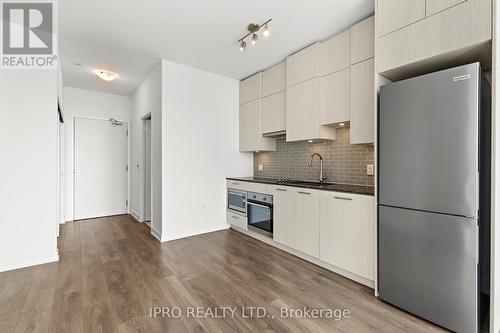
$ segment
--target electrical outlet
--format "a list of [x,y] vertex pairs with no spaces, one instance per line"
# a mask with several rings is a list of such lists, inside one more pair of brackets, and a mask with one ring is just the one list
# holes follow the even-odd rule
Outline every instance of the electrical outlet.
[[374,165],[372,164],[368,164],[367,167],[367,175],[372,176],[374,175]]
[[263,172],[264,168],[262,164],[259,164],[258,166],[258,170],[259,172]]

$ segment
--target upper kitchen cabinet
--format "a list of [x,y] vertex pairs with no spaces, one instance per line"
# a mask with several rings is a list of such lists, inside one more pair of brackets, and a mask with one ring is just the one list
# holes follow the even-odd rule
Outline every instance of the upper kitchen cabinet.
[[425,18],[426,14],[426,0],[377,0],[378,30],[377,36],[380,37],[416,22]]
[[375,22],[374,15],[368,18],[351,27],[350,32],[351,39],[350,46],[350,64],[352,65],[370,58],[374,57],[375,26]]
[[350,65],[350,48],[351,50],[350,41],[350,30],[347,30],[323,42],[321,47],[322,51],[321,59],[322,63],[321,68],[322,74],[323,76],[348,68]]
[[286,119],[285,112],[286,112],[285,107],[285,91],[282,91],[262,98],[262,131],[263,135],[271,136],[274,135],[279,135],[284,133],[286,129],[286,125],[285,120]]
[[285,74],[286,70],[284,61],[277,64],[262,72],[262,98],[285,90]]
[[374,72],[374,58],[372,58],[351,66],[350,105],[350,144],[366,144],[374,142],[374,135],[375,97],[374,81],[375,83]]
[[319,76],[321,68],[321,43],[318,42],[286,58],[286,86],[289,87],[296,84]]
[[285,72],[286,70],[285,63],[284,61],[269,68],[262,73],[262,133],[267,136],[270,136],[283,134],[286,129],[285,122]]
[[326,139],[335,140],[335,129],[330,127],[322,126],[321,121],[321,82],[319,77],[308,80],[286,88],[286,141],[295,141],[317,139]]
[[261,79],[262,73],[258,73],[241,81],[240,82],[239,96],[240,98],[240,104],[246,103],[257,99],[261,98]]
[[263,151],[276,150],[276,144],[275,139],[263,137],[261,129],[261,99],[259,98],[252,101],[240,105],[239,122],[239,146],[241,152]]
[[[378,56],[377,61],[379,73],[392,80],[397,80],[408,77],[409,70],[413,75],[427,72],[435,66],[438,68],[445,61],[449,64],[455,62],[489,61],[490,54],[489,43],[492,34],[491,27],[492,23],[491,0],[471,0],[463,1],[441,0],[427,0],[428,16],[415,23],[405,26],[398,30],[384,35],[384,21],[393,21],[401,14],[381,15],[385,12],[379,12],[378,23],[378,35],[383,37],[378,38]],[[386,0],[378,0],[378,9],[386,2]]]
[[330,74],[321,78],[322,82],[321,124],[325,125],[331,125],[348,122],[350,121],[350,69],[346,67],[346,69]]

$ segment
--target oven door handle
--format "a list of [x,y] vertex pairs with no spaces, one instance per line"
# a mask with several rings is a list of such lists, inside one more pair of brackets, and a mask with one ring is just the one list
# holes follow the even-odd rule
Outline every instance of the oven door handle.
[[259,207],[263,208],[270,209],[273,207],[268,205],[259,204],[249,201],[247,201],[247,205],[250,205]]

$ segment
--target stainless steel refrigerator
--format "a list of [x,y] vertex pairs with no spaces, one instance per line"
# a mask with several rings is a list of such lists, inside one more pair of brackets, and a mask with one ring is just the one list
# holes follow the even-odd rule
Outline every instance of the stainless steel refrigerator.
[[381,87],[380,95],[378,153],[378,278],[380,298],[390,303],[446,328],[459,332],[477,332],[480,324],[480,311],[488,310],[480,306],[481,298],[487,297],[489,286],[490,152],[490,89],[478,62],[397,82]]

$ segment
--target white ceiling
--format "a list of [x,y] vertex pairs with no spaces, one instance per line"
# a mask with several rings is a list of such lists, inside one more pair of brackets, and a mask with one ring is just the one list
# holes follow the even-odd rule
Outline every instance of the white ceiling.
[[[60,44],[65,84],[78,87],[120,94],[130,95],[156,63],[162,58],[229,77],[240,79],[280,61],[288,55],[312,43],[341,31],[373,13],[374,0],[258,0],[249,1],[233,0],[85,0],[65,0],[60,2],[60,32],[63,37]],[[237,40],[246,33],[246,26],[251,22],[262,23],[272,17],[270,38],[261,37],[256,46],[252,47],[249,42],[245,52],[239,52]],[[92,76],[90,69],[101,68],[117,71],[121,78],[109,84]],[[84,68],[75,68],[74,62],[82,63]]]

